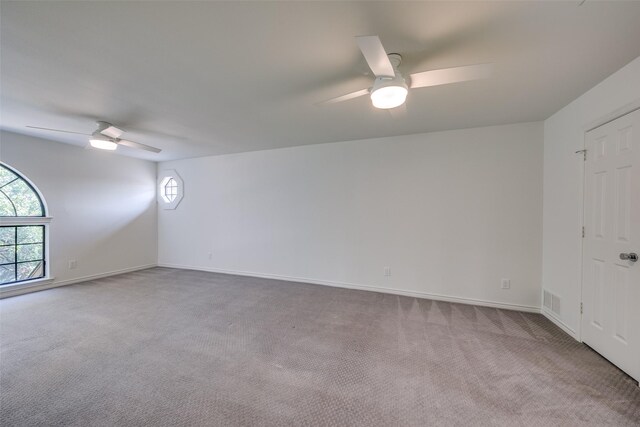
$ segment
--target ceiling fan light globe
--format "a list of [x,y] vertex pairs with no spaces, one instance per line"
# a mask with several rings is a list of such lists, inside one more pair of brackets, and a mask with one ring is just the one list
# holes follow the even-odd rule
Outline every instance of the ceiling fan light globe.
[[377,77],[371,91],[371,98],[373,106],[380,109],[389,109],[397,107],[401,105],[405,102],[408,91],[408,88],[404,79],[400,73],[396,71],[395,77]]
[[117,147],[117,143],[107,139],[104,139],[92,137],[89,142],[91,146],[98,149],[114,151]]
[[392,85],[379,88],[375,90],[371,93],[371,98],[373,106],[380,109],[389,109],[397,107],[401,105],[405,102],[408,91],[406,86]]

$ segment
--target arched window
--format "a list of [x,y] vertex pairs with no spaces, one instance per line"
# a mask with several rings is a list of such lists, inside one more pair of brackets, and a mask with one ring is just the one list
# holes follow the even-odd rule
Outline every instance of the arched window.
[[28,180],[15,170],[4,163],[0,163],[0,286],[47,277],[46,252],[46,244],[47,226],[46,209],[43,199],[37,190]]

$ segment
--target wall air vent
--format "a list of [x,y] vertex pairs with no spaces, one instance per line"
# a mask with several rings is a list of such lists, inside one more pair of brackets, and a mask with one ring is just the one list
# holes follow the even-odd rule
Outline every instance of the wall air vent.
[[560,314],[560,298],[556,295],[552,295],[552,309],[551,307],[552,312],[553,312],[558,315]]
[[552,293],[547,290],[543,290],[543,307],[555,314],[558,315],[560,314],[560,305],[561,301],[560,297]]
[[543,298],[543,306],[548,309],[551,310],[552,306],[552,295],[549,291],[545,290],[544,289]]

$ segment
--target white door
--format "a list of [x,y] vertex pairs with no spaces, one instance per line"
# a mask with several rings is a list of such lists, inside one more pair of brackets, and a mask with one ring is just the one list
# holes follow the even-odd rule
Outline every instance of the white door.
[[586,133],[587,156],[585,174],[585,233],[583,257],[583,296],[582,341],[634,378],[640,381],[640,261],[633,262],[633,254],[640,254],[640,109]]

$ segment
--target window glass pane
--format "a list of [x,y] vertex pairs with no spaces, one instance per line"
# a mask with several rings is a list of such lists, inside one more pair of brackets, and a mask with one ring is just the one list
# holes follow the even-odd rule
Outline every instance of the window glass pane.
[[12,265],[0,266],[0,284],[8,283],[11,282],[15,281],[15,264],[10,264]]
[[8,169],[0,166],[0,187],[17,178],[17,176],[12,172]]
[[[44,226],[39,225],[35,226],[8,226],[0,227],[0,245],[5,245],[0,247],[0,264],[13,263],[8,265],[0,265],[0,285],[26,280],[44,277]],[[16,233],[18,242],[15,241]]]
[[27,244],[25,245],[17,245],[16,249],[18,262],[25,261],[32,261],[39,260],[43,259],[43,244]]
[[42,216],[43,214],[39,199],[35,192],[22,180],[16,180],[3,187],[2,191],[6,196],[10,198],[16,208],[17,216]]
[[168,202],[172,202],[177,196],[177,182],[172,178],[170,178],[167,182],[164,188],[164,192],[165,198]]
[[17,234],[17,243],[39,243],[43,242],[43,236],[44,226],[24,226],[22,227],[18,227]]
[[30,262],[26,263],[18,264],[18,272],[17,279],[18,281],[43,277],[43,261],[38,261],[36,262]]
[[0,246],[0,264],[11,263],[15,262],[15,246],[11,245],[13,246]]
[[13,205],[9,199],[4,193],[0,192],[0,216],[6,217],[9,216],[16,216],[16,212]]
[[3,226],[5,227],[0,227],[0,245],[14,244],[15,242],[15,227],[11,226]]

